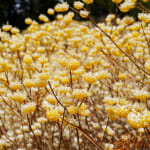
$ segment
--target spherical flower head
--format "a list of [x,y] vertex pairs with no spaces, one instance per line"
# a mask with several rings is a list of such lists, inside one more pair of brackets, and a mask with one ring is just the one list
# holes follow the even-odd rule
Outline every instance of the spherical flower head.
[[20,32],[20,30],[18,28],[14,27],[11,28],[11,33],[14,34],[16,34]]
[[32,24],[32,19],[28,17],[29,18],[25,18],[25,23],[28,25]]
[[114,110],[116,115],[117,115],[121,117],[126,118],[129,113],[130,113],[131,109],[129,106],[118,106],[118,108],[117,106],[115,110]]
[[54,15],[54,9],[50,8],[47,10],[48,15],[49,14],[50,15]]
[[64,12],[68,11],[69,7],[69,5],[65,2],[61,3],[62,4],[59,3],[57,4],[54,9],[56,12]]
[[74,106],[71,106],[68,108],[68,112],[72,115],[76,115],[78,113],[78,109]]
[[140,117],[142,115],[138,113],[139,114],[133,113],[135,112],[130,112],[127,117],[127,120],[130,126],[137,129],[142,128],[143,127],[142,123],[143,125],[142,120]]
[[60,80],[62,84],[68,84],[70,82],[70,78],[66,77],[61,77]]
[[57,110],[50,110],[52,111],[47,111],[46,114],[47,119],[52,122],[58,121],[60,117],[60,116]]
[[42,132],[41,130],[37,129],[35,131],[34,129],[34,134],[37,136],[41,136]]
[[40,64],[44,65],[44,64],[48,62],[48,58],[46,57],[40,57],[39,60]]
[[17,92],[15,94],[14,92],[13,98],[12,96],[13,100],[14,100],[20,103],[24,103],[27,99],[25,95],[21,93]]
[[10,25],[3,25],[3,28],[2,26],[3,31],[7,32],[13,27]]
[[28,65],[32,64],[33,62],[33,60],[31,56],[29,55],[25,55],[23,59],[23,62]]
[[66,67],[68,63],[66,58],[61,58],[58,60],[60,65],[64,67]]
[[73,102],[72,98],[64,96],[61,100],[62,100],[62,103],[66,106],[72,105],[73,103]]
[[117,104],[118,100],[118,99],[110,97],[106,97],[105,96],[104,101],[107,105],[112,105]]
[[73,74],[77,76],[79,76],[85,73],[85,69],[82,67],[78,68],[77,70],[73,71]]
[[133,95],[133,98],[137,100],[146,101],[146,99],[150,97],[150,93],[148,91],[142,90],[134,90],[132,91]]
[[38,120],[39,123],[43,123],[47,122],[47,119],[45,117],[42,117],[38,118]]
[[125,12],[124,13],[129,11],[130,9],[131,8],[127,5],[129,4],[126,4],[125,2],[121,4],[119,8],[121,12]]
[[34,86],[37,87],[46,87],[47,83],[47,80],[40,80],[36,79],[34,82]]
[[124,0],[112,0],[112,2],[117,3],[118,3],[118,4],[122,2]]
[[10,82],[10,88],[13,90],[19,90],[21,87],[21,83],[17,82]]
[[89,50],[87,46],[82,46],[81,49],[82,52],[88,52]]
[[72,60],[70,60],[68,66],[69,69],[72,70],[76,70],[79,66],[80,64],[78,60],[74,59]]
[[75,1],[73,5],[75,6],[73,7],[79,10],[81,10],[84,6],[84,4],[83,3],[79,1]]
[[89,84],[91,84],[95,82],[96,80],[96,78],[94,74],[90,73],[85,73],[83,76],[84,81],[88,83]]
[[88,5],[93,3],[93,0],[83,0],[84,3]]
[[103,70],[101,71],[100,71],[96,73],[95,72],[95,76],[97,80],[108,79],[109,77],[109,75],[107,71]]
[[49,74],[44,72],[45,73],[40,73],[39,75],[39,79],[42,80],[46,81],[49,80],[50,76]]
[[74,89],[73,92],[73,96],[78,100],[83,100],[85,98],[89,97],[89,93],[84,89]]
[[110,14],[106,17],[105,21],[106,19],[106,22],[110,23],[115,17],[115,15],[114,14]]
[[73,18],[73,16],[69,14],[68,14],[64,16],[64,21],[65,25],[69,25],[71,22]]
[[83,110],[79,111],[79,114],[82,116],[87,117],[92,113],[90,111],[86,109],[87,110]]
[[62,20],[63,19],[63,15],[61,14],[57,14],[59,15],[56,15],[57,20]]
[[32,79],[25,79],[23,82],[23,83],[26,88],[30,88],[34,86],[34,83]]
[[42,14],[40,14],[39,19],[41,21],[45,22],[45,23],[49,21],[49,19],[46,15]]
[[49,95],[45,98],[48,103],[52,104],[56,104],[57,102],[56,98],[52,95]]
[[80,16],[83,18],[88,18],[89,14],[89,12],[85,10],[80,10]]
[[109,127],[107,127],[106,131],[108,135],[113,135],[114,133],[114,131]]
[[45,51],[45,47],[40,46],[40,47],[37,48],[37,51],[40,53],[44,53]]
[[25,104],[22,106],[22,112],[27,114],[30,113],[34,112],[36,109],[36,103],[34,102],[30,102]]

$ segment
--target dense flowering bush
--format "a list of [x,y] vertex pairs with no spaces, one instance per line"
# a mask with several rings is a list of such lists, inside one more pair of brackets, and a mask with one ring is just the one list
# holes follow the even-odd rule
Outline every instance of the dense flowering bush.
[[[48,8],[47,15],[55,15],[56,20],[52,21],[44,14],[39,14],[39,19],[44,24],[40,24],[30,18],[26,18],[24,22],[30,26],[26,30],[22,32],[17,28],[7,24],[2,27],[0,33],[0,117],[0,149],[34,150],[77,149],[82,150],[86,149],[105,150],[141,149],[146,150],[150,149],[150,71],[150,11],[142,5],[139,1],[133,0],[112,0],[122,12],[126,12],[135,7],[139,8],[142,12],[138,14],[139,21],[127,16],[121,19],[113,14],[109,14],[104,23],[97,23],[91,18],[88,6],[94,0],[85,0],[81,1],[75,1],[72,8],[65,2],[57,4],[54,8]],[[75,13],[79,14],[83,18],[89,19],[89,21],[81,22],[73,20]]]

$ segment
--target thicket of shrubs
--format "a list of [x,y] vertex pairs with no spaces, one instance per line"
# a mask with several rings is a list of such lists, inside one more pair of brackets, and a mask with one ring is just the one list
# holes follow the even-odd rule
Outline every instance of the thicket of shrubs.
[[[2,26],[0,33],[0,96],[0,149],[37,150],[65,149],[68,150],[77,149],[81,150],[94,149],[116,150],[131,149],[141,149],[146,150],[150,149],[150,83],[150,11],[142,5],[139,1],[133,0],[112,0],[122,12],[126,12],[136,7],[142,12],[138,14],[138,22],[132,17],[127,16],[121,19],[114,14],[108,14],[104,23],[96,23],[90,15],[89,5],[93,3],[93,0],[74,1],[73,7],[69,6],[67,2],[60,3],[47,10],[47,14],[54,17],[55,21],[50,21],[46,14],[39,14],[39,20],[44,23],[39,23],[29,17],[24,20],[29,27],[21,33],[19,29],[8,24]],[[89,21],[78,22],[73,19],[76,14]],[[149,0],[143,0],[145,3]]]

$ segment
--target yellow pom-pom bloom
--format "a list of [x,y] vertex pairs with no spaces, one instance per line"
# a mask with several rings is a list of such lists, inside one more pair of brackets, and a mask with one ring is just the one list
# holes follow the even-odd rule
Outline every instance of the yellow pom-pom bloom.
[[112,105],[117,104],[118,100],[119,99],[109,97],[105,97],[104,100],[104,102],[108,105]]
[[48,58],[42,57],[41,58],[40,56],[39,61],[42,65],[48,62]]
[[2,27],[3,31],[7,32],[13,27],[10,25],[5,25]]
[[39,20],[44,22],[48,22],[49,20],[47,16],[43,14],[40,14],[39,19]]
[[88,50],[89,50],[87,46],[82,46],[81,49],[82,52],[88,52]]
[[85,10],[80,10],[80,16],[83,18],[87,18],[89,16],[89,12]]
[[120,106],[115,109],[115,114],[121,117],[126,118],[127,116],[130,112],[131,108],[127,106]]
[[93,2],[93,0],[83,0],[83,2],[87,4],[88,6],[88,4],[92,4]]
[[30,102],[22,106],[22,112],[27,114],[30,113],[34,112],[36,109],[36,103],[32,102]]
[[70,60],[69,65],[68,63],[68,68],[71,70],[76,70],[79,66],[80,64],[78,60],[74,59],[75,60]]
[[14,27],[12,29],[11,27],[11,32],[12,34],[16,34],[20,32],[20,30],[18,28]]
[[54,9],[50,8],[47,10],[48,15],[49,14],[50,15],[54,15]]
[[127,120],[130,126],[132,126],[134,128],[138,129],[143,127],[142,123],[143,125],[142,120],[140,117],[141,115],[140,114],[136,114],[132,112],[130,112],[127,117]]
[[49,111],[47,111],[46,114],[47,119],[52,122],[54,122],[58,120],[59,120],[60,116],[58,112],[59,111],[53,110]]
[[61,77],[63,78],[60,78],[61,83],[66,84],[70,82],[70,78],[66,77]]
[[146,101],[146,99],[150,97],[150,93],[148,91],[142,90],[133,90],[133,98],[137,100]]
[[30,88],[34,86],[34,83],[32,79],[25,79],[23,83],[26,88]]
[[76,115],[78,113],[78,109],[74,106],[71,106],[68,108],[68,112],[72,115]]
[[67,26],[68,25],[70,24],[72,20],[72,16],[70,15],[66,15],[64,18],[64,22]]
[[41,53],[45,52],[45,47],[41,47],[41,46],[37,48],[37,50],[40,54]]
[[35,88],[36,86],[39,87],[46,87],[47,83],[47,81],[45,80],[35,80],[34,84]]
[[57,103],[57,102],[56,98],[52,95],[50,95],[46,97],[46,101],[51,104],[53,104]]
[[95,76],[97,80],[108,79],[109,77],[109,75],[107,71],[103,70],[104,71],[100,71],[96,73],[95,72]]
[[56,12],[65,12],[69,9],[69,5],[65,2],[61,3],[62,4],[59,3],[57,4],[54,9]]
[[20,103],[24,103],[27,99],[26,100],[26,96],[21,93],[18,92],[14,94],[12,98],[14,98],[12,99]]
[[59,64],[63,66],[64,67],[66,67],[68,62],[67,63],[67,59],[63,58],[60,58],[59,60]]
[[88,110],[82,110],[80,112],[79,110],[79,114],[82,116],[87,117],[92,113]]
[[84,4],[83,3],[79,1],[75,1],[74,4],[74,8],[78,9],[79,10],[83,8],[84,6]]
[[62,103],[67,106],[74,104],[73,103],[72,98],[67,97],[63,97],[62,99]]
[[25,64],[29,65],[33,63],[33,60],[31,56],[29,55],[25,55],[23,61]]
[[42,117],[38,118],[38,120],[39,123],[43,123],[47,122],[47,119],[45,117]]
[[88,83],[91,84],[95,82],[96,80],[96,78],[94,74],[90,73],[86,73],[83,75],[83,79]]
[[21,88],[21,83],[17,82],[10,82],[10,88],[13,90],[17,90]]
[[74,97],[78,100],[83,100],[85,98],[89,97],[89,93],[84,89],[74,89],[73,94]]
[[39,79],[42,80],[47,81],[45,80],[49,80],[50,76],[48,73],[40,73],[39,75]]
[[25,23],[29,25],[32,24],[32,19],[30,18],[26,18],[25,21]]
[[77,106],[77,109],[78,107],[79,111],[84,110],[87,108],[87,105],[84,103],[81,104],[80,101]]

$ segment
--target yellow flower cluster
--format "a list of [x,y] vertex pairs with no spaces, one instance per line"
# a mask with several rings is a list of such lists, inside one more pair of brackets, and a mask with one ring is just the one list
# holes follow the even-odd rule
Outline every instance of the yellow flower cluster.
[[26,104],[22,106],[22,112],[27,114],[30,113],[34,112],[36,109],[36,103],[32,102],[28,102],[30,103],[26,103]]
[[74,89],[73,94],[74,97],[78,100],[83,100],[85,98],[89,97],[89,93],[84,89]]
[[[89,10],[87,5],[92,4],[94,0],[84,0],[73,2],[74,9],[65,2],[59,3],[53,8],[47,10],[47,15],[54,15],[55,20],[51,22],[45,14],[39,14],[40,23],[28,17],[24,21],[29,27],[22,32],[17,28],[7,24],[2,27],[0,31],[0,119],[0,126],[1,130],[0,143],[0,148],[7,149],[13,149],[17,147],[19,149],[67,149],[66,143],[69,143],[69,149],[96,149],[85,143],[91,142],[99,149],[117,149],[120,138],[124,138],[121,144],[125,144],[125,149],[131,148],[132,149],[141,149],[140,142],[147,136],[150,125],[150,105],[149,101],[150,95],[150,75],[150,64],[149,60],[150,56],[149,45],[150,37],[149,26],[150,28],[149,13],[138,13],[138,22],[132,17],[126,16],[121,19],[116,17],[115,14],[110,14],[106,17],[105,22],[97,23],[95,28],[89,21],[79,22],[74,20],[75,13],[70,10],[76,10],[81,17],[91,19]],[[141,1],[131,0],[113,0],[118,6],[122,12],[126,12],[135,7]],[[129,139],[132,132],[132,141],[138,141],[133,144]],[[149,144],[147,140],[145,147]],[[147,0],[142,1],[147,3]],[[127,133],[125,131],[132,131]]]
[[50,110],[52,111],[48,111],[46,112],[46,116],[49,121],[54,122],[58,120],[59,120],[59,115],[58,111],[54,110]]

